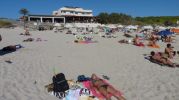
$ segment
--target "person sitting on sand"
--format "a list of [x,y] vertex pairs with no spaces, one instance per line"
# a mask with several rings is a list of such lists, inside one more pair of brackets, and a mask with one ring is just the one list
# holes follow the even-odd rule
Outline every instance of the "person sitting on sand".
[[101,79],[99,78],[94,74],[93,73],[91,77],[91,81],[92,85],[91,83],[92,86],[90,86],[98,90],[106,99],[107,100],[111,100],[111,96],[110,98],[109,94],[113,94],[111,95],[113,96],[118,100],[125,100],[125,99],[122,95],[118,93],[118,91],[113,88],[106,83]]
[[161,36],[161,40],[164,42],[172,42],[174,39],[170,36],[169,36],[163,35],[165,36]]
[[30,36],[30,31],[29,33],[28,29],[25,29],[25,34],[23,35]]
[[154,31],[151,35],[150,39],[151,41],[155,41],[155,42],[160,39],[159,38],[157,35],[155,35]]
[[156,42],[154,41],[149,41],[148,46],[152,46],[156,45]]
[[172,42],[174,39],[170,36],[168,36],[165,41],[166,42]]
[[158,52],[160,53],[156,53],[153,51],[151,51],[151,55],[150,59],[153,60],[154,60],[160,63],[171,66],[171,67],[175,67],[176,65],[167,58],[163,57],[162,54],[163,53]]
[[167,35],[162,35],[161,38],[162,42],[165,42],[167,38]]
[[166,46],[164,53],[168,55],[169,58],[173,58],[174,55],[175,57],[176,52],[172,49],[175,48],[170,45],[172,44],[167,44],[167,48]]
[[136,36],[133,40],[134,45],[139,46],[145,46],[141,41],[140,43],[140,39],[138,35],[136,35]]
[[149,40],[148,46],[151,47],[155,48],[159,48],[159,46],[157,45],[155,40],[151,40],[150,42]]

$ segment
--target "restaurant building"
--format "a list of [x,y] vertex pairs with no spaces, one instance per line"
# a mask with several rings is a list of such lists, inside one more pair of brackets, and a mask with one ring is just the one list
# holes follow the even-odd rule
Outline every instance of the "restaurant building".
[[63,7],[57,10],[58,11],[54,11],[53,10],[52,15],[28,15],[27,18],[28,16],[27,20],[30,21],[44,23],[44,22],[55,23],[72,23],[76,22],[81,23],[92,23],[97,22],[97,17],[94,17],[93,14],[92,10],[86,10],[82,8],[78,7],[72,7],[67,6]]

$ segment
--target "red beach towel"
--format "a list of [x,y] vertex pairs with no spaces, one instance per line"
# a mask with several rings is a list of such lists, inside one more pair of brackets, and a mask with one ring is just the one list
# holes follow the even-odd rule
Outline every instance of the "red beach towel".
[[[84,83],[83,81],[83,86],[90,90],[94,96],[96,96],[98,98],[103,100],[104,99],[106,98],[100,93],[93,88],[91,86],[91,81],[85,81]],[[113,88],[111,85],[104,80],[103,81],[111,87]],[[119,90],[117,93],[118,95],[122,95],[122,94]],[[109,94],[110,98],[112,95],[113,94]]]

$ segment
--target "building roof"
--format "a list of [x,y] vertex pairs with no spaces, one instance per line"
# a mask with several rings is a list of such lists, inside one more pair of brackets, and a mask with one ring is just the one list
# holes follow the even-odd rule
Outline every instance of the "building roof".
[[30,15],[32,14],[28,15],[28,16],[32,16],[41,17],[65,17],[63,16],[50,15]]
[[30,16],[43,17],[95,17],[93,16],[81,16],[69,15],[60,15],[62,16],[56,15],[27,15]]
[[79,12],[87,12],[92,13],[92,10],[85,9],[78,7],[67,7],[69,6],[65,7],[67,6],[60,8],[59,10],[74,11]]
[[65,6],[63,7],[75,9],[78,8],[82,8],[80,7],[75,7],[69,6]]

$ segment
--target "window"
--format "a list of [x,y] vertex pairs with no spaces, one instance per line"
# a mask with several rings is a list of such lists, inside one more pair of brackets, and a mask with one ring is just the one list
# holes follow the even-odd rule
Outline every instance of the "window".
[[66,11],[61,11],[61,13],[66,13]]

